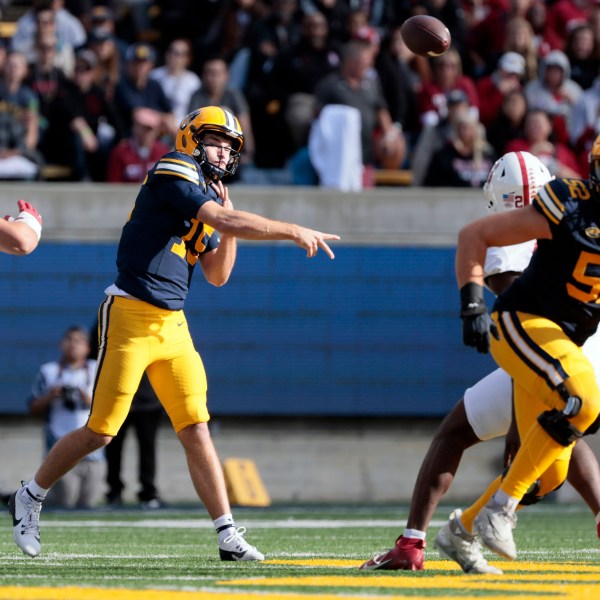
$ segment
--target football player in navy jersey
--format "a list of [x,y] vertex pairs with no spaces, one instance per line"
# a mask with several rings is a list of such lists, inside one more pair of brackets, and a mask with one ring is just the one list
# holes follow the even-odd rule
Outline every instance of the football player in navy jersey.
[[[504,465],[508,466],[518,447],[519,441],[513,423],[513,396],[512,381],[506,372],[498,368],[466,391],[438,428],[420,467],[411,499],[406,527],[392,549],[378,554],[361,565],[361,570],[424,570],[425,563],[426,533],[435,510],[452,483],[464,451],[479,442],[506,435]],[[520,209],[530,204],[540,187],[553,178],[543,163],[529,152],[509,152],[496,161],[488,176],[484,189],[484,197],[491,212]],[[458,562],[465,572],[472,574],[503,573],[498,567],[487,562],[476,537],[466,535],[453,524],[461,512],[457,509],[446,524],[438,530],[434,543],[439,552]],[[520,244],[487,249],[484,270],[485,285],[497,295],[513,282],[530,262],[535,246],[535,239]],[[597,522],[600,521],[600,467],[594,453],[581,439],[574,448],[568,474],[568,480],[590,507]],[[542,477],[537,488],[526,495],[520,503],[520,507],[537,502],[550,492],[555,482]],[[600,371],[600,357],[598,353],[600,334],[596,333],[585,343],[584,350],[599,375]],[[600,525],[595,526],[600,538]]]
[[309,257],[314,257],[321,247],[332,260],[334,256],[326,241],[340,237],[292,224],[270,220],[251,213],[234,210],[222,178],[236,172],[244,139],[237,117],[218,107],[204,107],[189,114],[180,124],[175,150],[163,156],[147,174],[123,231],[117,253],[118,274],[99,310],[99,335],[98,368],[90,417],[87,425],[62,438],[52,449],[31,481],[11,496],[8,506],[13,517],[13,539],[25,554],[36,557],[40,552],[39,515],[44,497],[50,487],[88,453],[109,443],[124,421],[144,371],[162,403],[184,448],[192,481],[215,526],[221,560],[262,560],[265,556],[243,538],[244,528],[236,528],[231,512],[220,462],[209,434],[206,401],[207,382],[201,358],[194,347],[182,309],[195,265],[199,263],[207,282],[219,287],[227,282],[236,259],[236,238],[255,240],[290,240],[306,250]]
[[15,217],[7,216],[0,220],[0,251],[4,253],[16,255],[25,255],[31,253],[36,248],[41,237],[42,225],[42,219],[35,207],[29,203],[23,200],[18,201],[19,214]]
[[[554,179],[539,190],[531,206],[485,217],[466,226],[460,231],[456,260],[457,281],[460,288],[464,343],[485,353],[491,348],[495,360],[514,380],[514,408],[521,446],[506,474],[498,477],[475,503],[453,521],[468,536],[477,535],[490,550],[513,561],[517,555],[512,530],[516,524],[515,511],[520,500],[544,473],[559,483],[565,479],[573,445],[581,437],[596,431],[600,423],[600,391],[592,364],[582,351],[582,345],[597,329],[600,317],[600,141],[599,135],[591,150],[589,180],[571,179]],[[537,239],[537,248],[528,267],[496,300],[492,317],[488,314],[483,298],[483,266],[487,247],[516,244],[531,239]]]

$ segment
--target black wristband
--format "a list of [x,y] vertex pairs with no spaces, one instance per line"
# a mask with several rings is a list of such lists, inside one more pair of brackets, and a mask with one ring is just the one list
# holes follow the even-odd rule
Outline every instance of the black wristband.
[[484,299],[484,287],[474,282],[469,282],[460,289],[461,309],[460,317],[471,317],[485,313],[487,309]]

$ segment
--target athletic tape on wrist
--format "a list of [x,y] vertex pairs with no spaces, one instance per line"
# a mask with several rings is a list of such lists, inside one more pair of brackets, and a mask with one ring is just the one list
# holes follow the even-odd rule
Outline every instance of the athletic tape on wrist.
[[15,219],[16,222],[22,222],[31,228],[36,234],[39,242],[41,236],[42,226],[36,218],[30,213],[26,211],[22,211]]

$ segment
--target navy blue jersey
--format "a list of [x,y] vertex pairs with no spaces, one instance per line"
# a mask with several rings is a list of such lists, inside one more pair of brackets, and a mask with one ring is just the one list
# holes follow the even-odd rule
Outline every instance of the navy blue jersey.
[[552,240],[540,240],[529,265],[523,273],[496,301],[494,309],[501,311],[520,311],[542,316],[560,325],[567,336],[580,346],[595,332],[600,318],[600,198],[592,192],[589,181],[574,179],[558,179],[549,182],[539,191],[533,202],[534,207],[548,220],[552,234]]
[[117,286],[132,296],[161,308],[176,310],[182,309],[188,292],[193,271],[199,255],[214,249],[218,246],[219,238],[211,227],[198,221],[195,217],[200,206],[209,201],[219,201],[217,194],[207,183],[197,163],[187,155],[173,150],[161,158],[148,173],[136,199],[134,207],[121,235],[117,256],[118,275],[115,282]]

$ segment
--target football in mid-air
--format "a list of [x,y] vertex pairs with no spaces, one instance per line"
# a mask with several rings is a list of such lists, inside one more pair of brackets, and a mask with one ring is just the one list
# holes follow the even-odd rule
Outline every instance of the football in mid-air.
[[438,19],[429,15],[416,15],[406,20],[401,26],[400,32],[407,47],[414,53],[419,55],[432,57],[439,56],[446,52],[450,46],[451,42],[451,35],[447,27]]

